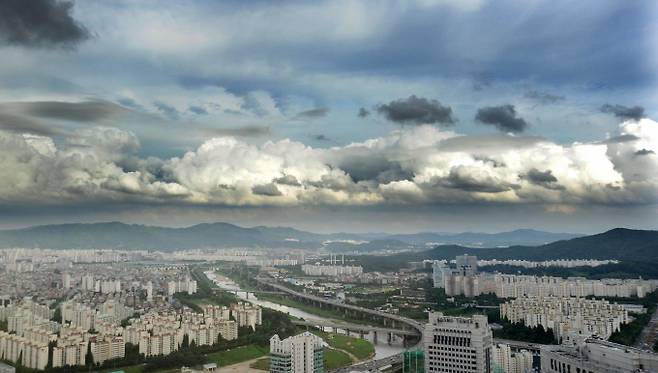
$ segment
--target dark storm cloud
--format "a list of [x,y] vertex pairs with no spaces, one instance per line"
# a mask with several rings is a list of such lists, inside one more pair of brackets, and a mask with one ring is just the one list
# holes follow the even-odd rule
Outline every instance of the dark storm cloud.
[[640,106],[627,107],[627,106],[616,104],[615,105],[609,104],[605,104],[601,106],[600,111],[604,113],[608,113],[612,114],[617,118],[638,120],[644,118],[644,108]]
[[369,116],[370,115],[370,111],[363,107],[361,107],[358,112],[357,116],[361,118],[365,118]]
[[642,156],[651,155],[655,154],[654,150],[646,149],[642,148],[644,149],[639,150],[634,153],[635,156]]
[[475,119],[482,123],[496,126],[500,130],[506,132],[523,132],[528,125],[526,121],[522,118],[518,117],[514,105],[503,105],[499,106],[479,108],[477,113]]
[[524,97],[528,99],[532,100],[544,105],[549,104],[554,104],[558,102],[563,101],[566,99],[564,96],[554,95],[549,93],[536,90],[532,90],[525,92]]
[[558,180],[553,174],[551,170],[541,171],[535,168],[533,168],[524,175],[521,175],[521,177],[527,180],[531,183],[537,185],[550,189],[564,189],[561,185],[557,184]]
[[456,121],[452,115],[452,108],[448,106],[444,106],[438,101],[433,99],[429,99],[413,95],[405,99],[394,100],[387,104],[382,104],[377,107],[377,112],[385,117],[390,121],[401,124],[452,124]]
[[156,108],[159,111],[165,116],[170,119],[171,119],[175,120],[179,118],[179,113],[177,109],[170,105],[162,101],[154,101],[153,104]]
[[243,126],[245,127],[225,128],[220,128],[206,129],[204,132],[210,136],[225,136],[248,137],[257,137],[266,136],[271,134],[271,129],[267,126]]
[[208,114],[207,110],[202,107],[198,106],[191,106],[187,109],[191,112],[198,115],[206,115]]
[[294,118],[297,119],[313,119],[317,118],[324,117],[328,114],[329,110],[328,108],[324,107],[319,107],[321,108],[317,108],[301,112],[297,114]]
[[281,196],[282,194],[275,184],[271,183],[268,184],[258,185],[257,185],[252,188],[252,193],[257,194],[255,195],[272,196]]
[[0,5],[0,43],[12,45],[20,45],[30,47],[72,47],[89,38],[89,32],[73,18],[71,14],[73,3],[68,1],[44,0],[1,0]]
[[21,112],[26,115],[44,118],[78,122],[93,122],[104,119],[116,114],[127,113],[131,113],[131,111],[113,103],[107,101],[97,100],[92,101],[74,102],[42,101],[0,104],[0,110],[16,110]]
[[9,113],[0,112],[0,129],[17,133],[28,133],[45,136],[49,136],[57,134],[59,132],[39,122],[30,118]]

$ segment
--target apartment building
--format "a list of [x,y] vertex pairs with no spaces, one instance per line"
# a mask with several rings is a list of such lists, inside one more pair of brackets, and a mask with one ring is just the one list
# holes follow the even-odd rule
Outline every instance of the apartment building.
[[230,310],[231,313],[237,322],[239,327],[248,326],[255,330],[256,325],[262,325],[262,311],[261,307],[252,304],[247,302],[239,302],[239,303],[231,305]]
[[517,351],[513,351],[509,345],[498,343],[494,345],[492,350],[493,354],[493,372],[516,373],[534,373],[533,366],[533,356],[532,352],[525,350]]
[[527,326],[532,327],[541,326],[552,329],[558,341],[564,341],[574,338],[583,338],[595,335],[606,339],[614,332],[620,329],[621,325],[629,322],[628,312],[622,305],[609,303],[608,301],[574,297],[522,297],[506,302],[500,306],[500,315],[514,323],[522,322]]

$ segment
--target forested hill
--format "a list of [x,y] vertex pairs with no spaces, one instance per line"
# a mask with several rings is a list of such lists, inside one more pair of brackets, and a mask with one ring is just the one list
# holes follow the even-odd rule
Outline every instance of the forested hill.
[[439,246],[424,253],[428,259],[450,259],[458,255],[466,253],[476,255],[482,259],[519,259],[536,260],[559,259],[613,259],[635,261],[658,261],[658,231],[636,230],[617,228],[600,234],[559,241],[539,246],[513,246],[505,248],[468,248],[456,245],[444,246]]
[[475,255],[480,259],[521,259],[538,261],[556,259],[613,259],[630,262],[649,262],[658,264],[658,231],[622,229],[624,228],[617,228],[603,233],[555,242],[539,246],[514,246],[503,248],[476,248],[453,245],[438,246],[430,250],[413,253],[403,253],[390,256],[373,256],[363,257],[359,260],[367,270],[393,270],[403,267],[410,261],[418,261],[426,259],[454,259],[456,255],[468,254]]

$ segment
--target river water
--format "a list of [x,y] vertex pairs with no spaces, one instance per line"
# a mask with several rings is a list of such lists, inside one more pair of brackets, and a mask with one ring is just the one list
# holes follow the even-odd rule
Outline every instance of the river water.
[[[287,306],[265,300],[259,300],[254,294],[244,291],[235,283],[231,280],[223,276],[218,275],[212,271],[207,271],[203,273],[220,288],[235,293],[240,299],[268,308],[285,313],[298,318],[302,318],[306,320],[333,320],[330,319],[306,312],[297,308]],[[375,359],[383,358],[397,354],[404,351],[401,338],[394,336],[391,344],[386,343],[385,336],[379,336],[379,342],[374,344],[375,350]],[[371,332],[363,337],[374,343],[374,338]],[[345,330],[338,329],[338,333],[345,334]],[[331,332],[330,327],[324,331]],[[342,320],[334,320],[339,322]]]

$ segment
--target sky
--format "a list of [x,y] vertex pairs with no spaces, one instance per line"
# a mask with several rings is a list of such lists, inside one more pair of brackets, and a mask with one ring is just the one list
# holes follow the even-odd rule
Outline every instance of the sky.
[[525,1],[453,0],[361,1],[112,1],[0,0],[0,228],[71,222],[119,221],[162,226],[185,226],[203,222],[223,221],[244,225],[290,226],[320,232],[501,231],[526,228],[591,234],[615,227],[658,229],[658,17],[656,1]]

